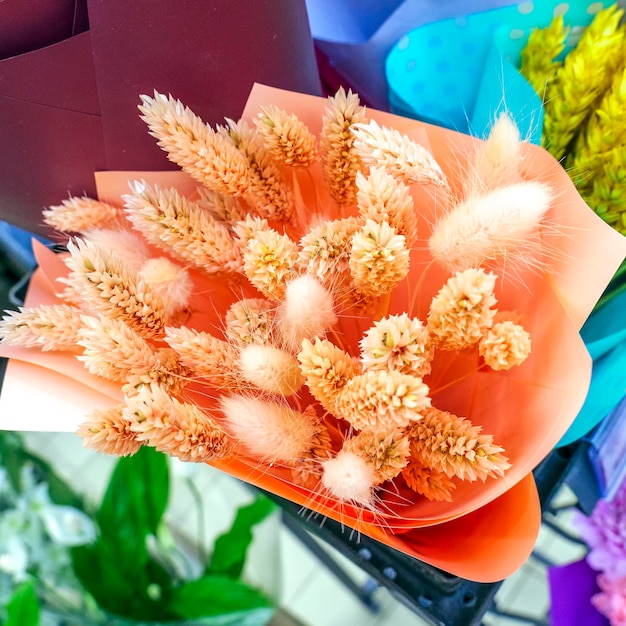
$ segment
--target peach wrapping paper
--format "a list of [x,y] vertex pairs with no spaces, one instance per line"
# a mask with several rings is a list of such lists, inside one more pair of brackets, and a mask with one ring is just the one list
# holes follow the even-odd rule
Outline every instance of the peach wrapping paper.
[[[559,164],[540,147],[524,145],[524,177],[550,182],[557,195],[547,220],[554,226],[541,234],[547,247],[560,251],[544,276],[526,272],[516,281],[505,275],[496,285],[500,310],[517,310],[533,341],[533,353],[523,365],[508,372],[482,371],[466,375],[477,368],[477,355],[439,354],[429,380],[435,406],[466,416],[484,427],[506,451],[513,467],[501,478],[479,483],[458,482],[452,502],[430,502],[400,486],[397,493],[385,493],[377,513],[338,503],[290,483],[288,473],[278,468],[258,468],[253,459],[239,458],[213,464],[226,472],[315,510],[423,560],[461,576],[478,580],[499,580],[519,567],[533,548],[540,522],[539,507],[531,470],[549,453],[575,418],[585,398],[590,379],[591,360],[577,332],[626,253],[626,239],[608,226],[588,208]],[[84,415],[103,404],[103,398],[110,397],[112,406],[121,398],[118,388],[88,374],[72,356],[31,351],[0,345],[0,353],[20,361],[19,372],[10,363],[4,385],[10,389],[16,377],[28,376],[28,385],[38,389],[51,373],[70,379],[59,393],[60,397],[81,387]],[[420,217],[420,246],[412,253],[410,278],[394,291],[390,313],[405,311],[423,318],[433,297],[448,276],[442,269],[430,264],[418,294],[411,289],[430,260],[426,243],[436,216],[432,200],[424,189],[415,188],[414,196]],[[456,189],[461,184],[458,163],[470,154],[477,139],[405,118],[369,110],[370,118],[406,133],[430,149]],[[274,104],[298,115],[317,135],[326,100],[255,85],[243,115],[250,120],[263,105]],[[183,193],[192,194],[196,184],[184,173],[104,172],[96,174],[99,199],[118,203],[130,180],[145,178],[149,183],[176,187]],[[223,313],[235,297],[224,285],[193,275],[204,290],[193,302],[194,312],[187,325],[200,329],[212,329],[219,320],[215,311]],[[39,245],[37,252],[39,264],[28,298],[28,304],[54,300],[55,278],[66,271],[63,262]],[[316,211],[333,218],[336,209],[321,185],[320,164],[293,178],[309,214]],[[352,347],[371,323],[370,319],[344,321],[339,331]],[[56,430],[57,418],[47,410],[40,418],[37,430]],[[459,381],[437,393],[437,388],[454,380]],[[2,422],[8,409],[1,403]]]

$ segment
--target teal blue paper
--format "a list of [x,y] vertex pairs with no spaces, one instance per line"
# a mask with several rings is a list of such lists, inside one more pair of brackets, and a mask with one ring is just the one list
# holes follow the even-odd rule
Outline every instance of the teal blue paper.
[[540,99],[517,71],[521,52],[533,27],[547,27],[555,14],[563,13],[566,24],[572,26],[572,38],[577,36],[581,27],[589,24],[595,12],[613,3],[608,0],[602,2],[576,1],[567,3],[554,0],[536,0],[428,24],[411,31],[396,43],[386,60],[386,73],[389,89],[389,99],[393,111],[459,131],[479,136],[485,136],[499,112],[507,110],[520,125],[523,136],[539,144],[543,112]]

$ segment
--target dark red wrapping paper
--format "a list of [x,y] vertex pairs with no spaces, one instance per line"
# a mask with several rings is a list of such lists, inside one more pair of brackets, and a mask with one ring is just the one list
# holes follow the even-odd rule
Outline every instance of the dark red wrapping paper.
[[24,3],[6,0],[0,4],[0,41],[6,41],[0,66],[0,218],[42,235],[50,234],[40,221],[42,208],[59,203],[69,195],[95,194],[94,170],[155,170],[176,169],[158,148],[138,115],[139,94],[156,90],[176,96],[210,124],[223,121],[224,116],[239,117],[254,81],[316,95],[322,93],[304,0],[250,0],[241,3],[228,0],[178,0],[174,3],[161,0],[87,0],[90,30],[86,32],[84,4],[62,0],[37,0],[38,11],[24,11]]

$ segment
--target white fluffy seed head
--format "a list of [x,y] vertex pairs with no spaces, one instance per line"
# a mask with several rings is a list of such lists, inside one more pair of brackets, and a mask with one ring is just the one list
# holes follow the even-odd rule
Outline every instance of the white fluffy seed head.
[[166,315],[170,318],[187,307],[193,288],[192,282],[186,269],[163,257],[148,259],[141,267],[139,272],[151,289],[157,293],[162,300],[165,308]]
[[[503,260],[514,259],[524,262],[523,255],[528,252],[528,244],[532,235],[536,232],[550,206],[553,196],[551,188],[546,184],[538,182],[519,182],[479,195],[475,195],[460,203],[438,222],[429,241],[429,246],[433,258],[454,272],[478,267],[486,263],[496,263]],[[526,259],[526,265],[537,265],[538,259]]]
[[226,418],[225,423],[227,430],[254,456],[267,463],[292,463],[306,455],[313,445],[316,431],[316,426],[310,418],[282,404],[239,395],[220,398],[221,408]]
[[84,233],[83,238],[97,246],[113,252],[118,256],[124,259],[125,265],[130,269],[136,271],[142,266],[149,257],[149,251],[143,239],[135,233],[127,230],[94,229]]
[[294,394],[300,389],[304,381],[298,361],[290,354],[273,346],[251,344],[241,350],[239,362],[240,371],[244,379],[262,390],[287,396]]
[[345,502],[352,502],[367,505],[371,505],[373,494],[373,489],[376,483],[376,476],[374,468],[358,455],[351,451],[341,450],[335,457],[322,462],[322,484],[333,497]]
[[285,298],[278,309],[277,320],[277,325],[284,348],[291,351],[299,350],[304,339],[312,339],[316,337],[323,337],[326,331],[336,323],[337,319],[334,309],[332,294],[313,276],[306,274],[287,283]]

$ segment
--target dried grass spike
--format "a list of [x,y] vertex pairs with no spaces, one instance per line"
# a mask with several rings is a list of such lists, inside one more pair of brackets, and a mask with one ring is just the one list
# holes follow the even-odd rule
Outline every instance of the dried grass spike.
[[82,197],[71,197],[58,205],[52,206],[43,211],[44,222],[58,231],[69,233],[79,233],[98,228],[111,228],[124,224],[124,216],[121,209],[110,204],[84,196]]
[[412,490],[424,496],[430,500],[452,502],[452,492],[456,487],[455,483],[444,473],[424,466],[420,462],[411,457],[410,463],[402,471],[402,475],[408,487]]
[[105,410],[95,410],[77,429],[76,434],[83,439],[84,446],[95,450],[100,453],[117,456],[129,456],[134,454],[144,445],[137,438],[136,434],[132,429],[133,422],[125,416],[125,404]]
[[271,343],[274,329],[274,313],[275,305],[268,300],[248,298],[237,301],[230,306],[226,314],[226,333],[230,341],[241,348],[251,344],[262,345]]
[[377,479],[375,469],[361,457],[353,452],[342,449],[335,457],[322,462],[323,473],[322,478],[322,484],[331,496],[343,502],[353,503],[369,507],[373,500],[373,493]]
[[242,348],[239,359],[239,368],[243,378],[261,390],[285,396],[289,396],[297,393],[304,383],[304,379],[301,373],[298,361],[290,354],[271,345],[258,345],[252,344]]

